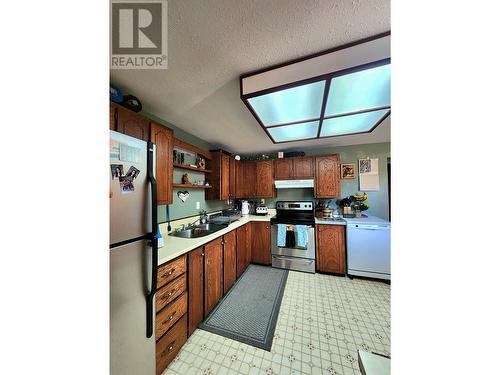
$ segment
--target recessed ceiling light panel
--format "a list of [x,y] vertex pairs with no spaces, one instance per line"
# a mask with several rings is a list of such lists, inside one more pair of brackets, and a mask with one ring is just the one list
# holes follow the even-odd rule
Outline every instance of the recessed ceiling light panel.
[[341,136],[373,131],[390,113],[391,97],[390,32],[383,34],[279,66],[241,77],[241,98],[274,143],[288,142],[309,139]]

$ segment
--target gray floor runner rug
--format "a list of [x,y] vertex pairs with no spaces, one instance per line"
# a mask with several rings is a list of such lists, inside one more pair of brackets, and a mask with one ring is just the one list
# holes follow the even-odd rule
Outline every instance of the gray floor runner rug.
[[200,326],[201,329],[257,347],[265,350],[270,351],[279,311],[289,271],[285,270],[251,264]]

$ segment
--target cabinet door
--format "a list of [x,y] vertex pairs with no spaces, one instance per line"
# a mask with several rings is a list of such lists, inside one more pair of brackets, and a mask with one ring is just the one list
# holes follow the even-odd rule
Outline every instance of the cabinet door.
[[191,335],[203,319],[204,305],[204,258],[203,247],[200,247],[188,253],[188,314],[189,318],[188,329],[188,335]]
[[222,296],[222,238],[218,238],[205,245],[204,252],[204,282],[205,280],[204,289],[204,314],[206,318],[219,301]]
[[270,235],[270,222],[252,222],[251,233],[251,256],[252,262],[260,264],[271,265]]
[[292,179],[293,177],[293,159],[289,158],[280,158],[275,160],[275,176],[276,180],[281,180]]
[[297,157],[292,159],[293,161],[293,171],[295,179],[309,179],[314,178],[314,157]]
[[237,162],[233,157],[229,157],[229,199],[233,199],[237,197]]
[[251,254],[250,231],[250,224],[246,224],[236,229],[237,235],[237,277],[240,277],[245,270],[251,262]]
[[316,260],[317,270],[321,272],[336,273],[345,273],[346,266],[345,263],[345,240],[344,233],[345,229],[344,226],[338,225],[316,225]]
[[224,235],[223,242],[224,260],[223,264],[224,276],[223,280],[224,286],[224,294],[229,290],[236,280],[236,230],[234,230]]
[[173,144],[174,140],[173,131],[170,129],[161,125],[151,122],[151,142],[156,143],[156,171],[157,189],[158,205],[172,204],[173,199],[172,195],[173,193],[172,181],[173,177]]
[[225,200],[229,199],[230,193],[230,157],[226,154],[222,153],[221,158],[221,193],[220,200]]
[[244,198],[245,194],[245,186],[244,169],[243,162],[239,161],[236,161],[235,166],[236,164],[236,197],[239,198]]
[[243,161],[244,175],[244,192],[245,190],[244,197],[247,198],[251,198],[256,196],[256,161]]
[[315,156],[315,198],[331,198],[340,197],[341,193],[340,191],[339,160],[338,155],[329,155],[325,156]]
[[109,129],[112,130],[116,130],[117,126],[118,114],[118,110],[117,105],[111,102],[110,105],[110,120]]
[[149,140],[149,126],[150,120],[147,118],[125,108],[117,105],[117,124],[116,131],[133,137],[147,141]]
[[275,189],[274,187],[273,168],[273,160],[265,160],[256,162],[256,197],[267,198],[274,197],[274,193]]

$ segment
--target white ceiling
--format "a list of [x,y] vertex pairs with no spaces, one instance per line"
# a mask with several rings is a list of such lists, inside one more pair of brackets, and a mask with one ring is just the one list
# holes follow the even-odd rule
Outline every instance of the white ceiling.
[[390,115],[373,133],[279,144],[274,145],[240,99],[239,76],[243,74],[374,35],[390,29],[390,1],[330,0],[168,0],[168,70],[111,70],[111,81],[125,92],[136,96],[142,101],[143,109],[212,144],[232,152],[247,153],[383,142],[390,141]]

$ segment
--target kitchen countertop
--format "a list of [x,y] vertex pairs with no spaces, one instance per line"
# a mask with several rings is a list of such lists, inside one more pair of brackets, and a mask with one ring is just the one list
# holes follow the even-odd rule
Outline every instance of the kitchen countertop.
[[371,215],[367,215],[367,217],[357,218],[343,218],[339,220],[326,220],[318,218],[315,218],[315,224],[337,225],[360,224],[390,224],[390,222],[381,218]]
[[269,222],[274,213],[273,212],[266,215],[247,215],[243,216],[238,220],[230,224],[228,227],[206,236],[198,238],[182,238],[168,235],[167,232],[161,232],[161,234],[164,239],[164,246],[158,249],[158,265],[161,265],[167,262],[201,246],[251,221],[260,221]]

